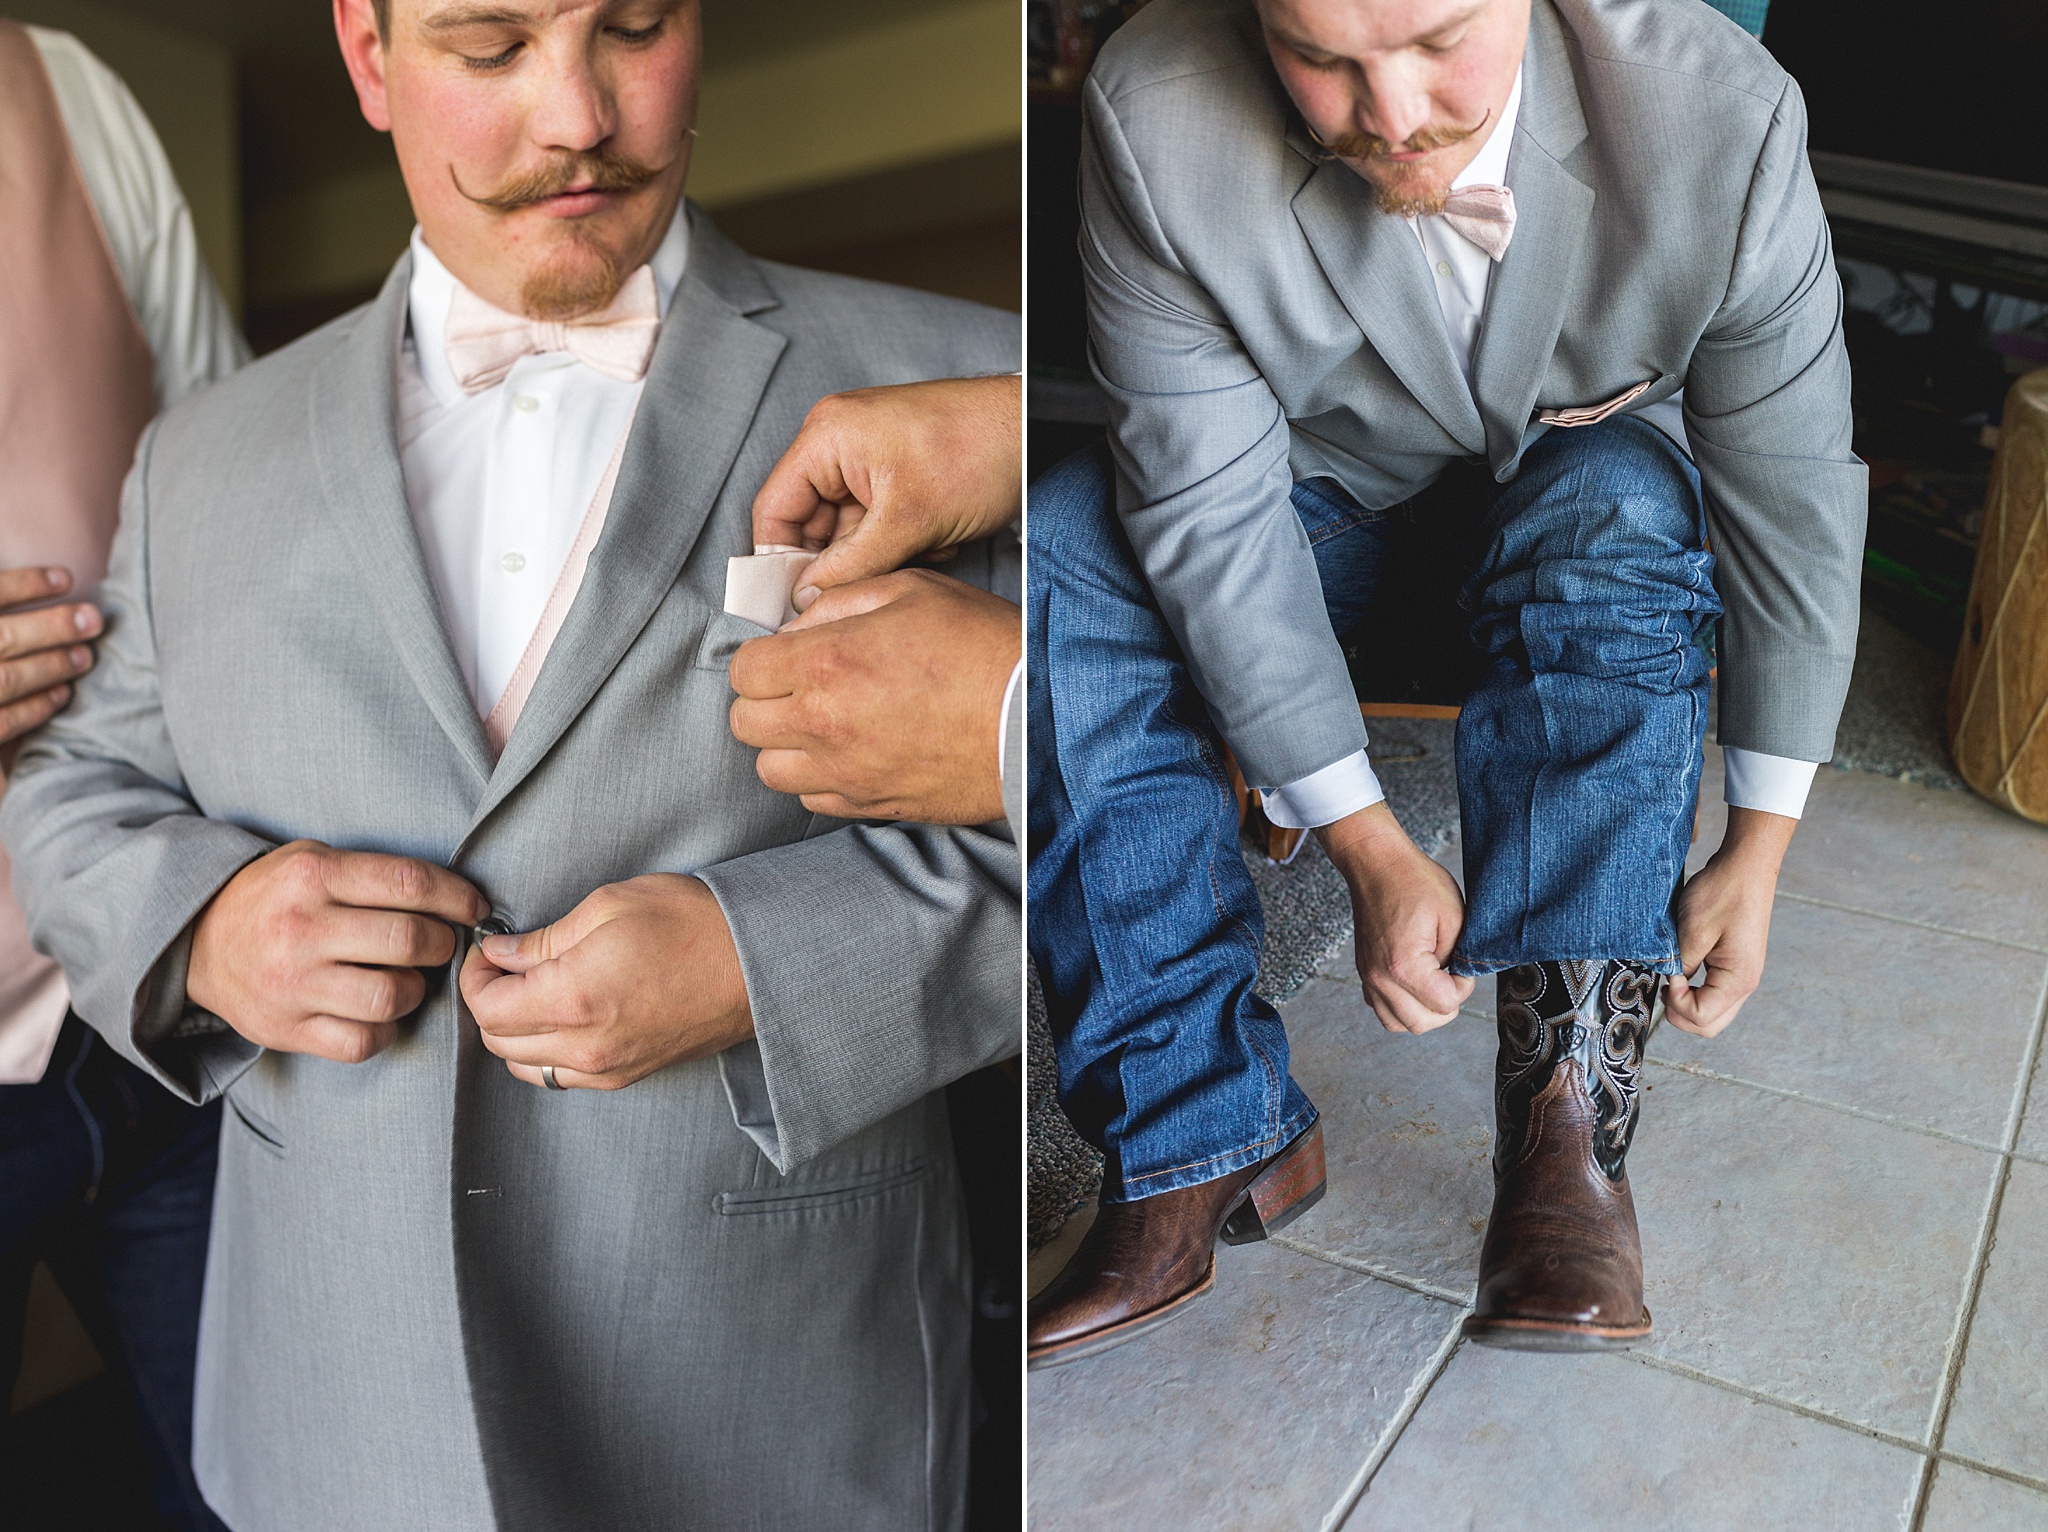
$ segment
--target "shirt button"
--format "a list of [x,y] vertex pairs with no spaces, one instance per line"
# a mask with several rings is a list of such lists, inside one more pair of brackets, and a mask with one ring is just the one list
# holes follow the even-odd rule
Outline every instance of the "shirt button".
[[514,408],[522,413],[533,413],[539,409],[539,400],[531,395],[522,394],[514,398],[512,402]]
[[1446,260],[1439,260],[1436,265],[1436,270],[1439,275],[1447,278],[1453,275],[1451,264]]
[[507,574],[519,574],[526,566],[526,560],[523,554],[515,551],[504,554],[499,561],[500,568]]

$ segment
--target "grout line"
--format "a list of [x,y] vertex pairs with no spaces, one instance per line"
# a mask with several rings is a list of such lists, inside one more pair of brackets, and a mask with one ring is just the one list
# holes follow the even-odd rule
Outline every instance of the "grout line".
[[[1914,1453],[1918,1463],[1912,1498],[1905,1510],[1904,1524],[1919,1532],[1940,1462],[1950,1462],[2033,1490],[2048,1492],[2048,1481],[1949,1451],[1940,1445],[1959,1384],[1968,1341],[1989,1262],[2012,1159],[2048,1164],[2048,1158],[2017,1147],[2048,1030],[2048,992],[2044,992],[2024,1055],[2001,1143],[1995,1144],[1877,1112],[1697,1066],[1645,1059],[1662,1069],[1739,1086],[1998,1156],[1997,1165],[1924,1442],[1771,1394],[1672,1359],[1637,1351],[1626,1352],[1629,1360]],[[1373,1451],[1322,1523],[1323,1532],[1336,1532],[1351,1513],[1460,1344],[1460,1329],[1455,1327],[1424,1370]],[[1470,1297],[1371,1262],[1340,1255],[1282,1236],[1271,1242],[1299,1254],[1438,1300],[1468,1308]],[[2037,955],[2045,950],[2033,945],[1780,890],[1781,898]],[[1485,1022],[1494,1019],[1488,1011],[1466,1006],[1460,1013]]]
[[1661,1371],[1793,1413],[1816,1422],[1834,1426],[1910,1452],[1924,1459],[1929,1451],[1925,1444],[1869,1424],[1849,1419],[1715,1374],[1674,1359],[1639,1350],[1626,1350],[1617,1354],[1650,1369]]
[[1864,916],[1927,931],[2040,955],[2048,954],[2048,948],[2035,944],[1917,919],[1868,907],[1824,899],[1779,888],[1774,897],[1817,907]]
[[1917,1532],[1939,1471],[1940,1459],[1932,1453],[1923,1453],[1918,1459],[1907,1497],[1899,1512],[1897,1523],[1902,1532]]
[[1283,1235],[1269,1237],[1270,1244],[1342,1269],[1368,1276],[1419,1295],[1456,1305],[1462,1309],[1469,1309],[1472,1297],[1470,1293],[1454,1291],[1426,1281],[1408,1276],[1394,1269],[1356,1258],[1336,1254]]
[[[2002,1153],[1994,1176],[1969,1275],[1945,1357],[1926,1436],[1930,1450],[1940,1453],[1967,1355],[1968,1344],[1995,1240],[2003,1199],[2011,1178],[2012,1154],[2025,1118],[2033,1075],[2040,1061],[2044,1031],[2048,1026],[2048,985],[2044,989],[2013,1097],[2003,1138]],[[1913,1509],[1910,1527],[1917,1532],[1924,1521],[1933,1480],[1932,1474],[1923,1477]]]
[[1803,1092],[1717,1071],[1692,1063],[1676,1063],[1646,1057],[1645,1063],[1659,1069],[1742,1087],[1920,1135],[1954,1143],[1996,1155],[2008,1153],[1999,1144],[1910,1121],[1906,1119]]
[[[2037,1008],[2037,1019],[2030,1038],[2009,1112],[2008,1122],[2003,1137],[2002,1152],[2011,1157],[2019,1155],[2018,1140],[2023,1129],[2031,1102],[2031,1086],[2039,1065],[2044,1046],[2048,1041],[2048,980],[2044,982]],[[2020,1157],[2031,1159],[2036,1157],[2029,1154]]]
[[[1622,1352],[1629,1360],[1762,1403],[1884,1442],[1924,1457],[1930,1452],[1925,1443],[1750,1386],[1674,1359],[1639,1350]],[[1292,1252],[1376,1279],[1423,1296],[1458,1305],[1469,1312],[1472,1294],[1457,1292],[1357,1258],[1338,1255],[1283,1236],[1274,1236],[1269,1242]]]
[[1462,1343],[1462,1314],[1450,1327],[1436,1350],[1411,1381],[1407,1395],[1380,1435],[1374,1447],[1321,1523],[1320,1532],[1337,1532],[1355,1508],[1416,1414],[1427,1395],[1444,1372]]
[[1940,1450],[1933,1456],[1942,1462],[1955,1464],[2039,1492],[2048,1493],[2048,1480],[1956,1453]]
[[[1931,1486],[1931,1466],[1935,1461],[1948,1462],[2048,1494],[2048,1480],[1947,1450],[1740,1382],[1675,1359],[1639,1350],[1630,1350],[1621,1354],[1635,1363],[1865,1437],[1913,1454],[1920,1462],[1915,1484],[1916,1500],[1908,1510],[1917,1516],[1920,1499]],[[1364,1275],[1408,1291],[1469,1310],[1471,1297],[1374,1263],[1329,1252],[1281,1234],[1268,1242],[1297,1254]],[[1323,1523],[1323,1532],[1336,1532],[1371,1480],[1390,1452],[1394,1441],[1385,1436]],[[1420,1391],[1424,1394],[1449,1363],[1450,1352],[1441,1348]],[[1388,1428],[1404,1427],[1422,1401],[1416,1396]]]

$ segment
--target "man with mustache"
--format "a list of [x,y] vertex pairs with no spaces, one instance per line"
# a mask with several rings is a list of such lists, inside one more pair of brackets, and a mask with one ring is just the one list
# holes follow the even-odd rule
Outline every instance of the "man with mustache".
[[[1031,494],[1031,943],[1048,991],[1067,1112],[1107,1156],[1099,1218],[1029,1321],[1034,1366],[1084,1357],[1168,1321],[1212,1282],[1214,1242],[1262,1238],[1308,1208],[1324,1187],[1317,1111],[1291,1079],[1280,1018],[1255,992],[1261,912],[1241,861],[1220,735],[1276,825],[1312,829],[1350,888],[1364,1001],[1388,1030],[1421,1035],[1454,1019],[1483,975],[1499,975],[1494,1192],[1467,1335],[1498,1346],[1583,1350],[1635,1344],[1650,1331],[1627,1168],[1643,1043],[1660,988],[1672,1024],[1707,1037],[1727,1026],[1761,978],[1775,879],[1815,766],[1829,757],[1854,649],[1866,473],[1850,451],[1849,381],[1828,232],[1806,158],[1800,92],[1755,41],[1696,0],[1157,0],[1113,38],[1084,88],[1083,237],[1095,369],[1110,400],[1110,448],[1056,468]],[[1358,693],[1393,701],[1416,688],[1462,705],[1457,742],[1466,890],[1402,833],[1369,766]],[[1716,620],[1729,830],[1710,862],[1681,888],[1700,775]]]
[[[138,449],[112,562],[101,660],[69,710],[27,748],[0,815],[35,937],[79,980],[75,1008],[119,1050],[187,1100],[227,1099],[199,1352],[194,1455],[200,1488],[234,1530],[958,1526],[968,1425],[968,1262],[941,1087],[1018,1046],[1017,852],[1001,826],[845,825],[765,786],[728,726],[730,657],[765,626],[727,609],[727,591],[753,578],[750,502],[816,401],[851,389],[1016,370],[1014,315],[750,260],[683,202],[699,76],[699,12],[692,0],[337,0],[339,42],[367,120],[391,134],[419,226],[379,298],[160,419]],[[556,941],[538,957],[511,936],[546,926]]]

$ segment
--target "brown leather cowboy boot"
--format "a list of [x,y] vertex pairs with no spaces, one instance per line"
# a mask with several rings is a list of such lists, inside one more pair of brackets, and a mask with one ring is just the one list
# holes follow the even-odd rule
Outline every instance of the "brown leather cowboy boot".
[[1327,1184],[1320,1122],[1307,1128],[1273,1156],[1218,1179],[1124,1203],[1104,1204],[1069,1263],[1029,1307],[1028,1338],[1030,1369],[1059,1365],[1105,1351],[1167,1323],[1214,1286],[1214,1243],[1242,1244],[1264,1239],[1293,1221],[1322,1198]]
[[1625,1158],[1637,1119],[1638,1080],[1658,977],[1649,967],[1629,962],[1565,961],[1523,965],[1500,975],[1498,1009],[1496,1195],[1482,1250],[1475,1311],[1462,1326],[1466,1337],[1483,1344],[1532,1350],[1586,1351],[1624,1348],[1649,1335],[1652,1320],[1643,1303],[1641,1253]]

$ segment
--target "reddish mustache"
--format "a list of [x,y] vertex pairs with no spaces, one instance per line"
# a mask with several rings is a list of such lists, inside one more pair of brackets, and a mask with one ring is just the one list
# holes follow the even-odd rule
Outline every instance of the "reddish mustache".
[[1424,128],[1409,136],[1397,150],[1382,136],[1358,132],[1350,132],[1328,140],[1317,137],[1317,141],[1338,158],[1368,160],[1385,158],[1396,152],[1413,153],[1429,152],[1461,142],[1475,134],[1490,118],[1490,112],[1470,127],[1436,127]]
[[607,149],[595,152],[561,155],[532,170],[515,177],[488,193],[472,193],[455,181],[457,190],[474,203],[501,212],[511,212],[570,192],[634,190],[658,177],[666,167],[651,166]]

